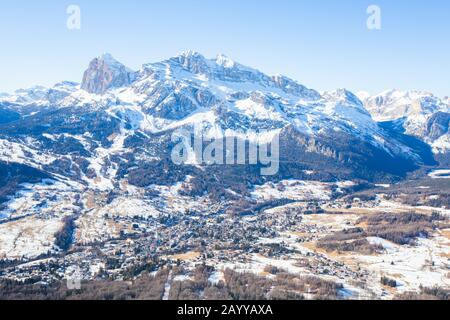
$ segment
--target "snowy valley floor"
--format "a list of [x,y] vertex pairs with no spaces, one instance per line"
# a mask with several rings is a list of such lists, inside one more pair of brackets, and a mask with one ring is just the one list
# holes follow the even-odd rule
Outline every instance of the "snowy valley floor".
[[[15,284],[46,286],[60,293],[66,281],[80,281],[84,290],[92,290],[92,285],[105,286],[101,292],[126,290],[121,286],[143,286],[154,293],[146,296],[140,290],[127,298],[165,299],[254,298],[319,299],[393,299],[409,292],[419,293],[425,288],[438,288],[448,293],[450,286],[450,209],[444,207],[430,206],[428,202],[440,198],[439,194],[422,193],[424,204],[411,205],[403,202],[405,194],[388,185],[380,185],[365,193],[353,194],[348,190],[356,185],[351,181],[331,183],[285,180],[278,184],[269,183],[253,188],[249,202],[266,205],[255,206],[253,214],[237,215],[229,210],[230,202],[214,203],[207,196],[192,198],[179,195],[181,183],[170,187],[152,186],[158,193],[158,197],[149,197],[146,190],[131,186],[125,180],[120,183],[123,196],[110,200],[102,190],[86,190],[81,194],[76,191],[79,186],[67,183],[47,181],[41,184],[28,185],[5,205],[0,224],[0,277],[2,282],[12,280]],[[66,299],[78,294],[90,296],[83,290],[72,293],[64,292]],[[15,294],[4,289],[2,298],[10,298]],[[252,282],[260,283],[259,288],[247,289]],[[421,190],[428,190],[433,187],[422,186]]]

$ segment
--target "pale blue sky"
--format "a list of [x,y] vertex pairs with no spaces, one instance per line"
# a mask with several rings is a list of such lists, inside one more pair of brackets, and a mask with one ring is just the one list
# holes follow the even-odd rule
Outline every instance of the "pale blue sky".
[[[38,84],[51,85],[62,80],[81,81],[83,72],[92,58],[108,51],[119,60],[135,70],[145,63],[162,60],[189,49],[201,52],[209,58],[221,52],[242,63],[259,69],[270,74],[285,74],[314,89],[325,90],[344,87],[354,91],[364,90],[375,93],[391,88],[428,90],[441,96],[450,95],[450,2],[445,0],[276,0],[94,0],[0,0],[0,92]],[[366,28],[366,10],[369,4],[378,4],[382,10],[382,31],[371,31]],[[81,9],[81,31],[69,31],[66,26],[68,4],[78,4]]]

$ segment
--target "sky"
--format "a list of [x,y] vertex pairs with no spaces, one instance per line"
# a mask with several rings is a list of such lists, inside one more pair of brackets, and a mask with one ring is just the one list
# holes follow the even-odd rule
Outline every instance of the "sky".
[[[258,69],[268,74],[284,74],[317,91],[346,88],[355,92],[364,91],[375,94],[388,89],[413,90],[426,90],[442,97],[450,95],[450,1],[442,0],[201,0],[0,0],[0,92],[11,92],[16,89],[40,85],[50,86],[64,80],[80,82],[84,71],[93,58],[107,52],[132,69],[139,69],[142,64],[164,60],[187,50],[197,51],[210,58],[222,53],[241,63]],[[367,29],[368,5],[377,5],[381,10],[381,30]],[[80,9],[80,29],[67,29],[68,5],[77,5]]]

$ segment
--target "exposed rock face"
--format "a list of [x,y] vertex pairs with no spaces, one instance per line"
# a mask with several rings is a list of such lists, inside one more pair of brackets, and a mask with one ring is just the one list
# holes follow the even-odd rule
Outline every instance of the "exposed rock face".
[[447,111],[449,107],[448,102],[435,96],[430,93],[418,91],[401,91],[393,89],[374,96],[364,97],[363,102],[366,108],[372,115],[376,121],[391,121],[403,118],[416,118],[422,116],[427,117],[439,111]]
[[319,99],[320,95],[316,90],[309,89],[293,80],[287,77],[278,75],[271,78],[275,84],[275,86],[288,93],[294,95],[301,96],[306,99]]
[[381,121],[394,122],[400,126],[398,129],[405,132],[409,135],[414,136],[429,144],[435,153],[448,153],[450,150],[450,134],[449,130],[450,112],[450,99],[447,97],[441,98],[437,97],[430,93],[417,91],[406,91],[390,90],[375,96],[364,96],[364,105],[376,121]]
[[434,140],[439,138],[446,134],[450,134],[450,113],[439,112],[435,114],[428,120],[427,124],[426,133],[428,137]]
[[90,93],[98,94],[102,94],[111,88],[116,88],[128,85],[134,80],[134,72],[116,60],[109,54],[106,54],[91,61],[89,68],[85,71],[81,87],[84,90]]

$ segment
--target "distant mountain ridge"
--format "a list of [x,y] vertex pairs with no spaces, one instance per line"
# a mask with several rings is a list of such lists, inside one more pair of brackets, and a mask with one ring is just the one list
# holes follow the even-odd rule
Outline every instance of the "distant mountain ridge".
[[432,146],[434,152],[438,154],[442,153],[446,153],[450,151],[450,133],[449,129],[450,115],[450,101],[447,97],[442,99],[437,97],[430,93],[417,91],[409,91],[389,90],[378,95],[372,96],[364,96],[363,101],[366,108],[372,115],[375,120],[382,122],[394,121],[399,122],[406,133],[419,138]]

